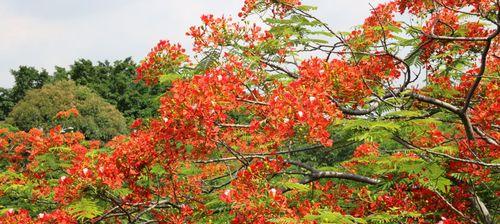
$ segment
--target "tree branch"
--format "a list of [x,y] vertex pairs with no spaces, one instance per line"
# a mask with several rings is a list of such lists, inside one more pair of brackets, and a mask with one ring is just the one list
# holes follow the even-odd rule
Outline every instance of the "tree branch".
[[[480,70],[476,77],[476,80],[475,80],[466,97],[464,105],[462,109],[462,111],[464,114],[467,110],[469,106],[471,100],[482,79],[483,76],[486,69],[487,58],[489,50],[491,46],[492,41],[500,32],[500,27],[497,26],[497,28],[494,33],[493,33],[486,38],[486,45],[483,50],[481,54],[481,61]],[[498,12],[497,13],[497,21],[500,20],[500,11]]]
[[305,184],[324,178],[330,178],[345,179],[354,181],[359,182],[375,185],[379,184],[381,182],[380,180],[364,176],[350,173],[346,173],[333,171],[320,171],[304,163],[296,161],[285,160],[285,162],[307,170],[311,172],[310,173],[307,178],[300,181],[301,184]]
[[287,75],[292,78],[297,79],[300,77],[296,74],[290,71],[288,71],[288,70],[277,65],[276,65],[264,60],[261,60],[261,62],[269,66],[270,67],[285,73]]
[[465,113],[459,108],[446,102],[430,97],[418,94],[418,93],[413,92],[405,95],[409,97],[423,102],[424,102],[443,108],[452,112],[459,116],[465,129],[466,135],[469,140],[473,140],[474,138],[474,134],[473,127],[467,114]]
[[470,163],[479,165],[487,167],[492,167],[496,168],[500,167],[500,164],[493,164],[487,163],[480,161],[473,160],[460,158],[449,155],[445,153],[436,152],[425,148],[418,147],[414,145],[413,145],[401,138],[397,136],[393,136],[393,140],[399,143],[409,149],[415,149],[423,151],[430,154],[446,158],[452,160],[466,163]]

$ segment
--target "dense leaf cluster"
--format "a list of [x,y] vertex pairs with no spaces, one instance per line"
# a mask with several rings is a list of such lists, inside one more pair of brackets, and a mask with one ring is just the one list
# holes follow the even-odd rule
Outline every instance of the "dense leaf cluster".
[[[22,130],[29,130],[32,128],[38,128],[42,130],[48,130],[57,125],[62,125],[65,131],[78,131],[84,133],[88,138],[93,139],[108,140],[117,135],[126,133],[127,129],[126,120],[118,110],[112,105],[106,102],[98,95],[86,87],[77,85],[72,81],[58,81],[53,83],[44,85],[41,89],[34,89],[27,92],[25,97],[15,106],[7,118],[6,123],[15,126]],[[76,108],[80,114],[73,119],[62,119],[58,114],[59,111],[69,110],[71,108]]]
[[0,120],[4,120],[8,115],[12,109],[25,95],[29,90],[41,88],[44,84],[51,83],[61,80],[72,80],[78,85],[86,86],[98,94],[108,102],[116,107],[126,118],[128,123],[138,118],[144,118],[156,116],[158,107],[157,98],[166,88],[160,87],[149,88],[145,86],[143,82],[135,82],[137,65],[129,58],[123,60],[118,60],[111,63],[107,61],[94,63],[90,60],[82,59],[75,61],[68,69],[56,66],[54,74],[50,75],[43,69],[40,71],[33,67],[21,66],[16,70],[12,70],[11,73],[15,79],[15,85],[10,89],[0,88]]

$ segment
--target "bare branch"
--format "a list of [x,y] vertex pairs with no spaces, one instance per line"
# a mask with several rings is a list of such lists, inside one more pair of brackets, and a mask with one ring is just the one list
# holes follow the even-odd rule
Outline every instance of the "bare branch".
[[284,73],[288,76],[295,79],[298,79],[299,77],[298,75],[286,69],[272,63],[264,60],[261,60],[261,62],[272,68],[273,68]]
[[[466,112],[469,106],[471,100],[482,79],[483,76],[486,69],[487,58],[489,50],[491,46],[492,41],[500,32],[500,27],[497,26],[497,28],[494,33],[493,33],[489,36],[486,39],[487,42],[481,54],[481,63],[479,72],[477,75],[475,80],[466,97],[464,105],[462,109],[464,113]],[[500,20],[500,10],[497,14],[497,20]]]
[[225,143],[221,141],[219,143],[225,147],[226,149],[241,162],[246,166],[248,166],[250,163],[250,161],[242,155],[242,154],[235,150],[231,147]]
[[220,123],[216,123],[217,126],[231,128],[249,128],[250,126],[251,125],[243,124],[232,124]]
[[337,105],[340,110],[345,114],[350,115],[355,115],[357,116],[369,114],[374,111],[379,107],[379,101],[376,101],[372,104],[371,104],[369,108],[365,109],[351,109],[341,105],[337,100],[330,96],[329,95],[330,100]]
[[488,41],[488,38],[486,37],[461,37],[445,36],[441,36],[437,35],[429,34],[422,32],[423,35],[429,38],[437,40],[456,41],[478,42],[483,41]]
[[267,106],[269,106],[269,104],[265,102],[263,102],[252,100],[245,99],[241,98],[237,98],[238,101],[240,101],[252,104]]
[[[289,154],[300,152],[324,148],[324,146],[320,145],[313,145],[313,146],[301,148],[300,149],[292,150],[281,151],[265,153],[244,154],[241,155],[245,158],[251,159],[256,158],[264,159],[268,156],[278,155]],[[197,160],[192,162],[196,163],[205,164],[212,163],[230,161],[235,160],[239,160],[239,158],[237,157],[224,157],[226,158],[221,158],[205,160]],[[352,144],[352,143],[349,144],[337,147],[335,148],[345,147]]]

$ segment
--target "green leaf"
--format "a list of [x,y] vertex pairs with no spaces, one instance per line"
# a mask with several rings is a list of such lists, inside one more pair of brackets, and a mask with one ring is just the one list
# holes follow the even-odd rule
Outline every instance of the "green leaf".
[[387,29],[395,33],[400,33],[402,31],[399,27],[392,25],[390,25],[390,24],[386,26]]
[[289,182],[285,182],[287,183],[283,183],[283,186],[292,190],[296,190],[300,192],[303,192],[308,191],[311,189],[306,185],[304,185],[299,183]]
[[439,147],[435,147],[429,150],[431,151],[444,153],[452,155],[458,152],[458,150],[457,146],[437,146]]
[[161,84],[170,83],[173,81],[183,78],[183,76],[179,74],[171,73],[170,74],[166,74],[159,77],[159,81]]
[[369,223],[400,223],[406,221],[406,218],[417,218],[422,216],[420,213],[412,212],[401,211],[397,214],[395,214],[381,213],[369,215],[366,219]]
[[329,42],[330,41],[319,39],[307,39],[304,41],[311,42],[312,42],[320,44],[328,44]]
[[274,223],[287,224],[292,224],[297,223],[297,220],[292,218],[273,218],[275,219],[270,219],[269,221]]
[[47,154],[40,155],[35,158],[35,162],[36,160],[38,162],[38,166],[34,167],[32,171],[39,172],[55,171],[58,170],[68,168],[72,165],[70,163],[66,161],[60,161],[58,156],[54,154],[50,153],[45,153]]
[[332,33],[325,31],[313,31],[309,33],[315,35],[320,35],[329,37],[333,37],[334,35]]
[[434,188],[437,190],[441,192],[447,193],[449,189],[449,188],[452,184],[452,183],[449,179],[441,177],[436,181],[432,183]]
[[317,10],[317,7],[315,6],[303,5],[299,5],[301,6],[297,6],[296,8],[303,11],[310,11]]
[[422,64],[419,59],[420,56],[422,52],[421,48],[417,47],[413,47],[415,48],[406,56],[404,61],[409,65],[415,65],[419,66],[422,65]]
[[180,175],[195,175],[200,173],[201,171],[201,169],[196,166],[197,165],[192,164],[188,167],[185,166],[181,167],[181,168],[179,172]]
[[86,198],[83,198],[71,204],[68,208],[68,213],[74,216],[78,219],[80,220],[91,219],[100,215],[103,214],[103,209],[98,206],[96,202],[90,199]]
[[133,191],[131,189],[127,188],[119,188],[117,189],[113,189],[112,192],[120,197],[124,197],[132,193]]
[[407,110],[401,110],[399,111],[391,112],[383,116],[386,117],[391,118],[395,117],[402,118],[411,118],[418,117],[423,115],[425,114],[421,111],[415,110],[411,111]]
[[151,173],[156,175],[157,176],[161,176],[167,173],[163,167],[159,164],[155,164],[151,169]]
[[304,219],[311,221],[318,221],[322,223],[336,223],[351,224],[362,223],[366,223],[365,219],[358,218],[348,215],[342,215],[341,213],[328,211],[321,211],[320,210],[319,215],[307,215]]

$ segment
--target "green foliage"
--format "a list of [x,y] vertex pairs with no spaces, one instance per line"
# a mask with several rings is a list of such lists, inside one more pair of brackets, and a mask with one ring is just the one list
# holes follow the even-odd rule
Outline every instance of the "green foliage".
[[213,51],[206,52],[204,57],[201,59],[193,70],[192,72],[195,73],[199,73],[204,71],[216,65],[217,65],[217,63],[221,53],[219,50],[211,50]]
[[[402,211],[389,211],[386,213],[379,213],[370,215],[364,218],[358,218],[348,215],[344,215],[340,213],[336,212],[328,211],[324,210],[320,211],[318,215],[310,215],[306,216],[306,220],[314,221],[318,221],[321,223],[333,223],[360,224],[364,224],[371,223],[369,224],[398,223],[405,223],[408,218],[416,218],[421,217],[421,213]],[[280,220],[277,220],[276,219],[277,223],[284,223]]]
[[354,217],[349,215],[342,215],[341,213],[328,211],[319,211],[319,215],[307,215],[304,219],[311,221],[318,221],[322,223],[343,223],[348,224],[363,223],[367,223],[363,219]]
[[398,131],[402,127],[395,122],[383,121],[373,121],[362,119],[358,119],[356,120],[347,120],[343,122],[342,129],[347,132],[352,133],[352,136],[350,140],[359,141],[381,141],[391,138],[392,134]]
[[180,175],[187,175],[185,176],[199,174],[201,171],[198,167],[193,164],[189,165],[182,166],[179,172]]
[[[62,125],[65,130],[80,131],[84,133],[87,138],[94,139],[108,140],[117,135],[126,133],[126,123],[124,117],[110,104],[106,102],[100,97],[87,88],[82,86],[77,86],[73,81],[61,81],[47,85],[40,89],[29,91],[26,97],[15,106],[7,119],[7,123],[15,126],[23,130],[28,130],[34,127],[46,130],[58,124]],[[68,110],[73,107],[77,108],[80,113],[79,117],[67,119],[55,119],[55,115],[60,111]]]
[[143,82],[135,82],[136,72],[135,70],[137,66],[129,57],[124,60],[118,60],[112,63],[106,61],[93,64],[90,60],[82,59],[74,62],[67,71],[61,68],[56,72],[54,78],[74,80],[77,85],[85,85],[97,93],[109,103],[115,106],[126,118],[130,122],[135,119],[152,117],[156,115],[160,103],[155,99],[165,91],[164,87],[159,86],[151,87],[146,87]]
[[0,121],[0,129],[6,129],[11,132],[19,131],[19,129],[18,128],[4,122],[5,121]]
[[15,105],[24,97],[29,90],[41,88],[45,84],[56,82],[63,80],[73,80],[78,85],[83,85],[88,87],[97,93],[109,103],[115,106],[129,122],[139,118],[147,118],[156,116],[159,105],[157,98],[165,91],[165,87],[160,86],[148,87],[142,82],[135,82],[136,70],[137,65],[129,57],[124,60],[118,60],[112,63],[107,61],[94,63],[90,60],[82,59],[75,61],[68,70],[62,67],[55,66],[55,71],[51,77],[44,69],[38,71],[35,67],[20,66],[18,70],[12,70],[11,73],[15,79],[15,86],[11,89],[0,88],[0,121],[5,119],[12,110]]
[[113,194],[118,196],[120,197],[124,197],[132,193],[132,192],[133,191],[128,188],[119,188],[117,189],[113,189],[111,190]]
[[59,155],[55,153],[50,152],[50,153],[43,154],[36,157],[34,160],[38,162],[38,166],[34,167],[33,166],[33,171],[36,172],[45,173],[47,177],[52,177],[53,179],[57,179],[64,174],[66,169],[70,167],[71,167],[71,163],[67,162],[69,161],[60,160]]
[[73,216],[77,217],[77,219],[81,221],[99,216],[100,215],[104,213],[103,209],[99,206],[97,204],[94,200],[86,198],[83,198],[71,204],[68,208],[69,214],[73,215]]
[[182,77],[182,75],[177,74],[173,73],[172,74],[168,74],[160,76],[159,81],[160,83],[165,84],[169,84],[174,81],[178,79],[181,79]]
[[2,193],[0,196],[0,210],[6,210],[10,208],[18,208],[29,209],[33,214],[37,214],[43,211],[52,209],[53,203],[43,203],[43,199],[41,198],[35,203],[33,203],[33,193],[36,192],[35,187],[37,186],[35,182],[30,182],[26,177],[21,174],[5,170],[7,171],[0,172],[0,180],[5,181],[11,182],[17,184],[12,184],[4,185],[0,186],[0,190]]
[[[403,174],[415,175],[414,181],[430,189],[433,189],[442,192],[447,192],[452,183],[446,176],[446,171],[444,167],[434,162],[427,162],[419,158],[386,156],[381,156],[376,158],[364,158],[354,159],[356,161],[365,163],[367,164],[359,167],[360,173],[380,175],[389,173],[398,174],[405,173]],[[387,187],[389,187],[393,184],[390,182],[386,182]],[[369,161],[376,161],[373,163],[366,163]]]
[[29,90],[33,89],[40,88],[51,79],[47,71],[43,69],[40,71],[33,67],[24,66],[20,66],[18,70],[11,70],[11,74],[15,79],[15,85],[12,89],[11,97],[14,102],[21,100]]
[[421,116],[425,114],[421,111],[417,110],[398,110],[400,111],[396,111],[388,113],[383,116],[386,118],[415,118]]
[[379,224],[380,223],[403,223],[407,222],[407,218],[417,218],[422,216],[420,213],[403,211],[399,211],[397,214],[381,213],[373,214],[365,218],[368,224],[369,223]]
[[296,223],[296,220],[292,218],[288,218],[284,217],[286,218],[280,218],[270,219],[269,221],[274,223],[285,224],[291,224]]
[[35,67],[21,66],[16,70],[11,70],[11,74],[15,80],[15,86],[11,89],[0,88],[0,120],[4,120],[18,101],[22,99],[25,95],[27,91],[41,87],[50,80],[48,73],[44,70],[38,71]]
[[306,192],[310,190],[310,188],[306,185],[298,183],[290,182],[284,182],[282,184],[285,189],[287,188],[293,190],[295,190],[301,192]]
[[12,97],[12,91],[8,89],[2,88],[0,88],[0,120],[4,120],[10,112],[14,106],[16,104],[15,103]]

